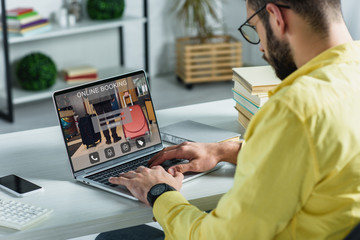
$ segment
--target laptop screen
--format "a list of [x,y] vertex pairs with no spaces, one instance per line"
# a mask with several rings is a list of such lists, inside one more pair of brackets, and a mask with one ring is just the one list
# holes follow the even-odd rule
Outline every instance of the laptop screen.
[[153,106],[145,74],[142,70],[117,77],[110,78],[63,90],[54,93],[54,100],[71,164],[74,172],[80,171],[97,165],[135,152],[144,150],[150,147],[161,143],[161,140]]

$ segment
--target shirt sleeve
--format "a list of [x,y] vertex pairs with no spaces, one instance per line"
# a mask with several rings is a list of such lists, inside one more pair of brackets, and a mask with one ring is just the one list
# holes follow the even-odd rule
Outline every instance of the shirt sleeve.
[[311,141],[308,133],[306,123],[301,119],[283,103],[274,100],[271,104],[266,104],[253,118],[245,136],[246,143],[238,154],[238,161],[233,188],[221,198],[216,208],[208,215],[188,203],[179,192],[168,192],[158,198],[154,206],[154,215],[163,228],[168,239],[272,239],[288,225],[309,197],[317,177],[316,160]]

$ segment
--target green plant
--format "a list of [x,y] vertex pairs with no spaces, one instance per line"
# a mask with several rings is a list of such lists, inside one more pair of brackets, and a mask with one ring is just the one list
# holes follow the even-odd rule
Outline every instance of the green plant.
[[87,11],[90,18],[96,20],[106,20],[119,18],[123,15],[125,7],[125,0],[88,0],[87,3]]
[[[174,6],[173,11],[177,12],[177,16],[179,20],[184,22],[185,27],[190,30],[195,29],[197,37],[204,38],[211,36],[213,36],[214,26],[219,24],[221,20],[218,14],[217,9],[218,3],[222,0],[174,0]],[[210,20],[211,24],[208,24]]]
[[38,53],[32,53],[26,56],[19,61],[16,67],[16,72],[17,78],[22,88],[29,90],[35,90],[33,91],[45,89],[50,87],[54,84],[56,80],[57,70],[55,64],[51,58],[41,53],[37,52]]

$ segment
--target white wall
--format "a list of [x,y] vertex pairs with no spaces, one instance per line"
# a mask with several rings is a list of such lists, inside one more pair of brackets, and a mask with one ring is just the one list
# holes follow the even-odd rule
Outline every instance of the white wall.
[[150,72],[153,76],[156,75],[160,75],[165,73],[174,72],[175,60],[175,40],[176,36],[180,36],[179,33],[179,29],[176,25],[176,21],[174,16],[171,12],[172,1],[166,0],[149,0],[149,24],[150,56]]
[[360,6],[360,1],[358,0],[343,0],[342,3],[342,8],[344,16],[345,21],[354,40],[360,40],[360,16],[359,12]]

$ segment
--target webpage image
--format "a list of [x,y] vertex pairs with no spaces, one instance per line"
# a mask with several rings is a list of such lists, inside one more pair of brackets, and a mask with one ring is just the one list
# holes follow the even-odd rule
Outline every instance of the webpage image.
[[82,89],[78,89],[61,95],[56,96],[56,102],[62,129],[65,139],[67,150],[71,160],[73,171],[76,172],[108,161],[161,143],[159,131],[144,73],[134,76],[102,83],[97,85]]

